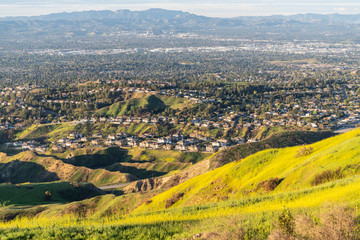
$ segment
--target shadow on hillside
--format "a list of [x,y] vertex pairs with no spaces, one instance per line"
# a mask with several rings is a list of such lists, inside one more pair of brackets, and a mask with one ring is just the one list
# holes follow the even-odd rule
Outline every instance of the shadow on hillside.
[[[133,175],[140,179],[161,176],[168,173],[159,171],[149,170],[142,168],[138,168],[135,166],[125,166],[120,163],[140,163],[153,162],[151,161],[142,161],[134,159],[128,153],[129,150],[117,147],[112,147],[93,154],[92,153],[74,156],[70,158],[54,158],[61,160],[65,163],[81,167],[86,167],[92,169],[105,169],[109,171],[114,172],[128,173]],[[44,157],[49,157],[49,155],[38,154],[39,156]]]
[[61,180],[60,179],[57,174],[52,172],[47,171],[43,166],[36,163],[30,162],[24,162],[19,160],[15,160],[8,163],[0,163],[0,183],[7,183],[9,182],[15,184],[20,183],[31,182],[35,183],[38,182],[49,182]]
[[256,153],[262,150],[274,148],[282,148],[314,143],[333,136],[336,135],[332,132],[328,131],[312,132],[314,131],[288,131],[286,132],[282,132],[276,133],[265,139],[259,142],[236,145],[225,150],[220,152],[215,156],[213,161],[220,163],[221,166],[231,162],[239,160]]
[[92,154],[87,154],[74,156],[70,158],[62,159],[61,159],[63,162],[77,166],[81,166],[86,167],[91,169],[95,169],[104,168],[118,162],[126,162],[129,158],[128,154],[128,150],[119,148],[117,147],[112,147],[98,153]]
[[111,171],[119,171],[122,173],[128,173],[133,175],[140,179],[144,179],[149,178],[161,176],[167,174],[167,172],[164,172],[149,170],[141,168],[137,168],[133,166],[125,166],[120,163],[116,163],[112,165],[105,168],[106,170]]
[[45,143],[46,143],[47,137],[26,137],[20,140],[25,142],[34,140],[42,144]]

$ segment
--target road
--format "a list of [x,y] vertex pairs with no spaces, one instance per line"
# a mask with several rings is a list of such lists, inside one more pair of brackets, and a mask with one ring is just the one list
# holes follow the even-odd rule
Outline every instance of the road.
[[355,129],[356,127],[356,125],[354,124],[350,125],[349,125],[336,130],[335,132],[334,130],[334,133],[338,133],[342,134],[340,133],[345,133]]
[[127,182],[129,183],[124,183],[109,185],[97,187],[102,190],[107,190],[120,188],[128,185],[133,182]]

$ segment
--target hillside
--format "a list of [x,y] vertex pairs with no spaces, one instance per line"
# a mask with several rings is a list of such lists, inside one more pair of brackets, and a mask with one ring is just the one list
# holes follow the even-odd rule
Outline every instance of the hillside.
[[[212,171],[191,179],[184,183],[169,190],[153,198],[151,203],[141,206],[135,212],[151,211],[169,208],[197,205],[223,201],[237,201],[241,199],[262,198],[258,203],[262,207],[272,202],[272,208],[277,208],[284,204],[294,207],[298,206],[307,207],[321,204],[328,199],[335,201],[357,202],[357,194],[360,189],[360,184],[357,174],[359,174],[360,130],[355,130],[348,133],[334,137],[306,146],[264,150],[239,161],[233,162]],[[174,195],[179,197],[169,206],[170,199],[174,199]],[[278,196],[284,196],[281,201]],[[246,206],[253,207],[251,203]]]
[[154,95],[136,96],[136,95],[131,98],[127,100],[120,102],[115,103],[110,106],[101,109],[96,112],[97,115],[104,116],[121,116],[128,115],[135,112],[142,113],[147,113],[151,112],[154,113],[158,113],[163,111],[167,108],[177,109],[181,109],[187,106],[191,106],[190,101],[185,99],[172,97],[168,97],[159,95]]
[[[23,227],[15,229],[17,233],[26,235],[24,231],[38,234],[37,226],[49,227],[59,236],[59,231],[69,236],[70,232],[76,231],[87,237],[91,235],[104,237],[110,234],[120,233],[124,236],[141,239],[243,239],[237,237],[242,236],[246,239],[265,239],[276,230],[277,222],[287,213],[291,222],[293,214],[306,214],[317,220],[316,227],[327,227],[324,216],[332,216],[338,218],[345,217],[355,213],[351,210],[359,204],[360,182],[359,176],[360,170],[360,128],[348,133],[331,137],[309,145],[266,149],[253,154],[247,151],[248,156],[237,160],[219,161],[220,167],[200,175],[195,176],[164,192],[163,189],[126,194],[122,196],[106,195],[67,204],[60,204],[39,209],[31,208],[29,212],[37,211],[37,217],[30,220],[24,218],[0,224],[0,230],[7,236],[12,236],[8,229],[18,225]],[[300,143],[306,139],[306,135],[294,134],[295,139],[291,140],[288,135],[277,136],[270,141],[279,145]],[[198,166],[198,170],[207,167],[199,163],[212,163],[222,153],[218,153],[192,166]],[[261,150],[260,146],[271,147],[264,141],[253,146]],[[233,231],[235,238],[229,238],[228,231]],[[348,207],[343,210],[336,204],[343,204]],[[49,236],[51,230],[46,230],[42,236]],[[333,209],[338,215],[324,215],[324,213],[332,214]],[[313,223],[308,221],[307,226],[314,228]],[[58,223],[56,227],[51,227],[54,222]],[[100,230],[90,230],[97,226]],[[136,227],[141,226],[142,231]],[[313,135],[313,141],[317,138]]]
[[270,16],[227,18],[213,18],[196,15],[180,11],[173,11],[161,9],[151,9],[143,11],[131,11],[127,10],[109,11],[93,11],[66,13],[59,13],[42,16],[26,17],[16,17],[0,18],[0,29],[4,34],[5,39],[21,36],[34,37],[47,36],[68,37],[67,33],[71,33],[72,38],[83,37],[95,33],[100,36],[107,35],[116,31],[144,32],[150,31],[158,35],[164,32],[198,32],[211,34],[215,33],[224,35],[233,34],[250,36],[259,38],[263,37],[265,33],[278,32],[280,36],[276,38],[287,39],[289,38],[296,39],[303,37],[305,32],[308,37],[315,38],[324,37],[328,32],[339,33],[344,40],[352,34],[355,39],[358,33],[359,15],[352,15],[332,14],[328,15],[314,14],[301,14],[289,16]]
[[[94,197],[105,193],[101,191],[92,184],[88,183],[81,183],[77,184],[65,182],[55,182],[53,183],[37,183],[15,184],[17,185],[9,184],[0,184],[0,202],[4,203],[5,206],[10,205],[35,205],[39,204],[60,203],[65,203],[73,201],[79,201],[84,199]],[[47,200],[44,196],[44,194],[47,190],[51,193],[51,197]]]
[[0,155],[0,182],[22,183],[27,182],[48,182],[62,180],[60,181],[88,182],[97,185],[103,185],[115,183],[128,182],[136,179],[132,175],[118,172],[112,172],[102,169],[92,169],[84,167],[78,167],[64,162],[53,157],[42,157],[32,152],[26,151],[13,156],[8,156],[5,154]]
[[110,165],[114,164],[118,162],[125,162],[129,158],[128,154],[128,150],[122,149],[118,147],[86,147],[78,149],[70,150],[61,153],[48,153],[62,160],[67,163],[77,166],[82,166],[93,169],[104,168]]
[[222,166],[227,163],[239,160],[265,149],[274,148],[280,148],[313,143],[334,135],[330,132],[313,132],[289,131],[285,132],[276,133],[264,140],[259,142],[242,144],[234,146],[230,148],[217,153],[193,165],[182,171],[171,176],[168,176],[164,178],[156,178],[152,180],[140,180],[133,183],[124,188],[124,192],[131,192],[146,191],[154,189],[165,189],[173,187],[190,179]]

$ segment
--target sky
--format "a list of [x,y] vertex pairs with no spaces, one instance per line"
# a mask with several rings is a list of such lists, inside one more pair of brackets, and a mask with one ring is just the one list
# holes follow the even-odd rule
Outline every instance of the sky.
[[261,0],[199,0],[197,1],[189,0],[98,0],[0,0],[0,17],[11,16],[28,16],[41,15],[60,12],[68,12],[94,10],[118,10],[122,9],[139,10],[145,10],[151,8],[160,8],[172,10],[180,10],[200,15],[215,17],[259,16],[278,15],[290,15],[300,13],[317,13],[326,14],[331,13],[354,14],[360,14],[360,0]]

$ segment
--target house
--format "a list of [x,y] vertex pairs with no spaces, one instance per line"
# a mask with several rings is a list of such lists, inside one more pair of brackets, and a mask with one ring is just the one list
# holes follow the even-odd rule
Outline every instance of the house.
[[143,141],[139,143],[139,147],[142,148],[148,148],[149,146],[149,142],[147,141]]
[[161,144],[172,144],[172,142],[171,137],[164,137],[162,138],[158,138],[157,142]]
[[100,133],[95,133],[91,136],[94,138],[98,138],[98,139],[103,137],[104,136]]
[[137,141],[138,139],[138,137],[136,136],[128,136],[130,137],[126,137],[126,139],[128,142],[131,141]]
[[126,141],[124,140],[117,140],[115,141],[115,145],[116,145],[120,147],[126,147],[127,145]]
[[228,146],[223,146],[219,148],[219,152],[220,151],[224,150],[228,148]]
[[145,132],[144,137],[149,138],[151,138],[155,136],[155,135],[150,133],[146,133]]
[[98,139],[93,139],[91,142],[92,145],[96,146],[101,144],[102,140]]
[[134,140],[130,141],[127,142],[127,143],[130,147],[134,147],[138,146],[138,141]]
[[165,150],[169,150],[168,151],[173,149],[173,145],[169,144],[167,144],[163,146],[164,151]]
[[13,145],[15,147],[22,147],[23,143],[21,142],[14,142]]
[[46,146],[39,146],[34,149],[36,152],[44,154],[46,152],[47,148]]
[[123,139],[127,137],[128,135],[126,133],[120,132],[121,133],[116,133],[116,139]]
[[181,144],[177,144],[175,147],[175,150],[180,151],[185,151],[186,150],[186,146]]
[[74,132],[76,133],[70,133],[68,137],[70,139],[76,139],[81,138],[84,136],[80,133]]
[[116,140],[116,136],[114,135],[108,135],[107,139],[110,140]]
[[72,143],[70,146],[71,149],[77,149],[82,147],[81,144],[77,143]]
[[104,145],[111,146],[115,144],[115,140],[113,139],[107,139],[104,143],[106,144]]
[[206,148],[206,152],[217,152],[218,148],[213,146],[214,145],[207,145]]
[[228,140],[226,139],[222,139],[218,140],[218,141],[220,145],[220,147],[227,146],[231,145],[230,144]]
[[159,149],[160,148],[160,144],[159,144],[156,142],[150,142],[149,144],[149,148],[152,149]]
[[200,147],[197,145],[191,145],[187,147],[187,150],[190,152],[196,152],[200,151]]
[[184,139],[184,135],[180,134],[182,133],[177,133],[175,134],[174,134],[171,136],[174,141],[179,141]]
[[53,152],[58,152],[59,153],[64,151],[64,148],[58,145],[54,145],[51,149]]
[[245,139],[241,137],[236,137],[230,140],[232,141],[232,142],[236,144],[241,144],[245,142]]
[[89,142],[93,139],[91,139],[87,137],[82,137],[80,140],[80,142]]

